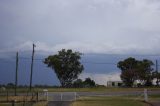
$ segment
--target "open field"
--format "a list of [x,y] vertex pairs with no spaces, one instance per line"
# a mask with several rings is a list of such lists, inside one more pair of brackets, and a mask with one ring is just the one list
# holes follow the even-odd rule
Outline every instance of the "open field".
[[151,95],[147,96],[149,97],[149,102],[153,103],[157,103],[158,102],[160,106],[160,94],[156,94],[158,95]]
[[[112,97],[82,97],[80,98],[76,101],[71,104],[71,106],[150,106],[150,105],[142,101],[144,100],[142,98],[139,98],[137,101],[137,97],[133,96],[135,97],[131,96],[121,96],[115,97],[116,96]],[[47,102],[40,102],[36,103],[26,103],[25,106],[46,106],[47,104]],[[0,106],[11,106],[11,104],[6,104],[2,103],[4,104],[0,104]],[[23,103],[19,103],[14,106],[23,106]]]
[[[52,97],[52,93],[59,93],[59,94],[67,92],[77,92],[77,101],[73,102],[71,106],[150,106],[142,101],[144,101],[144,99],[143,92],[144,88],[47,88],[49,91],[49,93]],[[25,94],[29,90],[25,88],[19,88],[18,91],[18,95],[20,96],[13,96],[14,94],[14,89],[9,89],[8,94],[9,92],[8,100],[10,101],[15,100],[23,102],[24,99],[27,100],[28,97],[28,101],[31,100],[31,95],[28,95],[27,98],[24,96],[22,95]],[[149,94],[149,102],[160,101],[160,88],[147,88],[149,92],[150,91],[153,92]],[[48,102],[44,101],[38,101],[40,102],[28,103],[27,104],[27,101],[25,106],[32,106],[30,105],[37,106],[46,106]],[[7,100],[7,97],[2,95],[6,93],[6,91],[1,91],[0,95],[0,100]],[[36,88],[31,92],[41,92],[44,90],[41,88]],[[11,103],[7,104],[5,103],[0,103],[0,106],[11,106]],[[19,103],[14,106],[22,106],[23,104],[24,103]],[[138,93],[135,95],[133,94]],[[36,101],[36,97],[35,100],[33,101]],[[10,94],[11,92],[11,96]]]
[[[47,106],[47,102],[40,102],[36,103],[24,103],[26,104],[22,103],[16,103],[15,106]],[[0,103],[0,106],[12,106],[12,104],[10,103]]]
[[[77,99],[78,100],[74,102],[70,105],[73,106],[151,106],[147,103],[145,103],[142,96],[108,96],[106,97],[81,97]],[[47,106],[47,102],[43,101],[45,102],[30,103],[26,103],[25,106]],[[160,95],[150,95],[149,98],[149,102],[160,100]],[[2,103],[1,102],[0,106],[11,106],[11,102],[10,104]],[[14,106],[23,106],[23,103],[19,103]]]
[[151,103],[155,103],[154,102],[160,101],[160,94],[155,94],[157,95],[149,95],[148,97],[148,101],[149,99],[148,103],[144,102],[144,97],[142,96],[115,96],[99,97],[82,97],[78,99],[78,100],[74,102],[72,106],[151,106],[150,102]]
[[[96,87],[94,88],[35,88],[31,91],[36,92],[41,92],[44,90],[42,89],[46,89],[50,92],[118,92],[123,91],[121,92],[126,91],[142,91],[145,89],[143,88],[117,88],[113,87],[115,88],[107,87],[108,88],[104,87]],[[160,87],[149,87],[147,88],[149,91],[153,91],[160,90]],[[27,88],[19,88],[18,87],[17,92],[26,92],[30,90]],[[14,89],[7,89],[7,91],[12,92],[14,92]],[[1,91],[0,91],[1,94],[3,92]]]
[[[48,88],[49,92],[113,92],[128,91],[142,91],[145,89],[143,88],[49,88],[49,90]],[[154,90],[160,90],[160,88],[146,88],[151,91]],[[37,89],[40,90],[42,89]]]
[[83,97],[79,99],[75,102],[74,102],[72,106],[150,106],[150,105],[144,102],[140,99],[141,100],[136,100],[135,96],[134,98],[132,97]]

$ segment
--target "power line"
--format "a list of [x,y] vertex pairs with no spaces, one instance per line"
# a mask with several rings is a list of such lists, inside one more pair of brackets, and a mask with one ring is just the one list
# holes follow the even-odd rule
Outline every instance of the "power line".
[[[115,53],[111,54],[107,53],[109,54],[105,53],[82,53],[82,56],[87,55],[91,55],[95,56],[93,55],[100,56],[104,56],[109,55],[118,56],[116,55],[121,56],[160,56],[160,53],[156,54],[140,54],[142,53],[136,54],[126,54],[128,53],[124,54],[117,54]],[[14,51],[0,51],[0,54],[5,54],[6,56],[6,52],[8,54],[12,53],[10,54],[17,53]],[[23,51],[22,50],[22,52],[23,52]]]
[[[24,57],[20,57],[20,59],[24,59],[29,60],[32,58]],[[42,58],[34,58],[34,60],[45,60]]]
[[[107,64],[107,65],[117,65],[117,63],[112,63],[112,62],[97,62],[97,61],[84,61],[82,60],[81,62],[85,64],[104,64],[104,65]],[[28,57],[19,57],[19,60],[27,60],[27,61],[30,61],[32,59]],[[6,61],[6,62],[10,60],[15,60],[15,58],[9,58],[9,59],[6,59],[4,60],[4,59],[0,59],[0,61]],[[42,61],[43,62],[45,58],[34,58],[35,61]],[[157,66],[160,66],[160,65],[157,65]],[[6,61],[6,60],[8,60]]]
[[97,62],[85,61],[87,62],[83,61],[82,62],[82,63],[93,64],[107,64],[114,65],[118,65],[114,63],[112,63],[101,62]]

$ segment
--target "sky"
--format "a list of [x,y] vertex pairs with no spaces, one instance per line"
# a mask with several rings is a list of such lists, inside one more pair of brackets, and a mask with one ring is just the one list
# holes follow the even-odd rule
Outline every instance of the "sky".
[[[32,51],[32,44],[35,43],[36,45],[36,53],[41,55],[55,53],[63,48],[68,49],[72,49],[80,52],[86,54],[128,54],[155,55],[160,54],[160,1],[158,0],[44,0],[24,0],[26,1],[18,0],[0,0],[0,58],[7,58],[9,54],[14,53],[17,51],[21,52]],[[83,76],[89,75],[91,73],[88,73]],[[100,75],[103,73],[99,73]]]

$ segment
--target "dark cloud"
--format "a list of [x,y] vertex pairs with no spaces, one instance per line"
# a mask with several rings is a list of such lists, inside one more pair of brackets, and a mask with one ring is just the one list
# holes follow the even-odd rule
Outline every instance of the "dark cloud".
[[[1,35],[0,44],[0,49],[5,50],[11,48],[15,48],[17,51],[23,47],[19,45],[29,45],[28,42],[36,42],[40,45],[39,49],[50,50],[47,48],[51,48],[51,50],[55,50],[63,48],[77,48],[85,52],[112,53],[120,53],[124,51],[129,53],[135,50],[140,53],[148,53],[155,52],[159,53],[160,51],[155,51],[156,46],[160,40],[159,36],[160,20],[160,12],[159,10],[160,6],[160,2],[157,0],[86,0],[47,0],[43,1],[39,0],[30,0],[24,1],[18,0],[12,1],[8,1],[0,1],[0,37]],[[148,42],[156,41],[150,44]]]

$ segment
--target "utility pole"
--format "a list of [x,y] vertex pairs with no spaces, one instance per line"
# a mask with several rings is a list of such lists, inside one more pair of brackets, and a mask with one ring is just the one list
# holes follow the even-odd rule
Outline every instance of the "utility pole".
[[156,72],[158,72],[158,60],[156,60]]
[[18,56],[18,51],[16,54],[16,68],[15,81],[15,96],[17,96],[17,89],[18,77],[18,59],[19,61]]
[[156,78],[157,80],[156,83],[158,87],[158,60],[156,60]]
[[34,54],[35,50],[33,49],[37,46],[34,44],[33,43],[33,47],[32,56],[31,67],[30,80],[30,92],[32,88],[32,80],[33,70],[33,66]]

